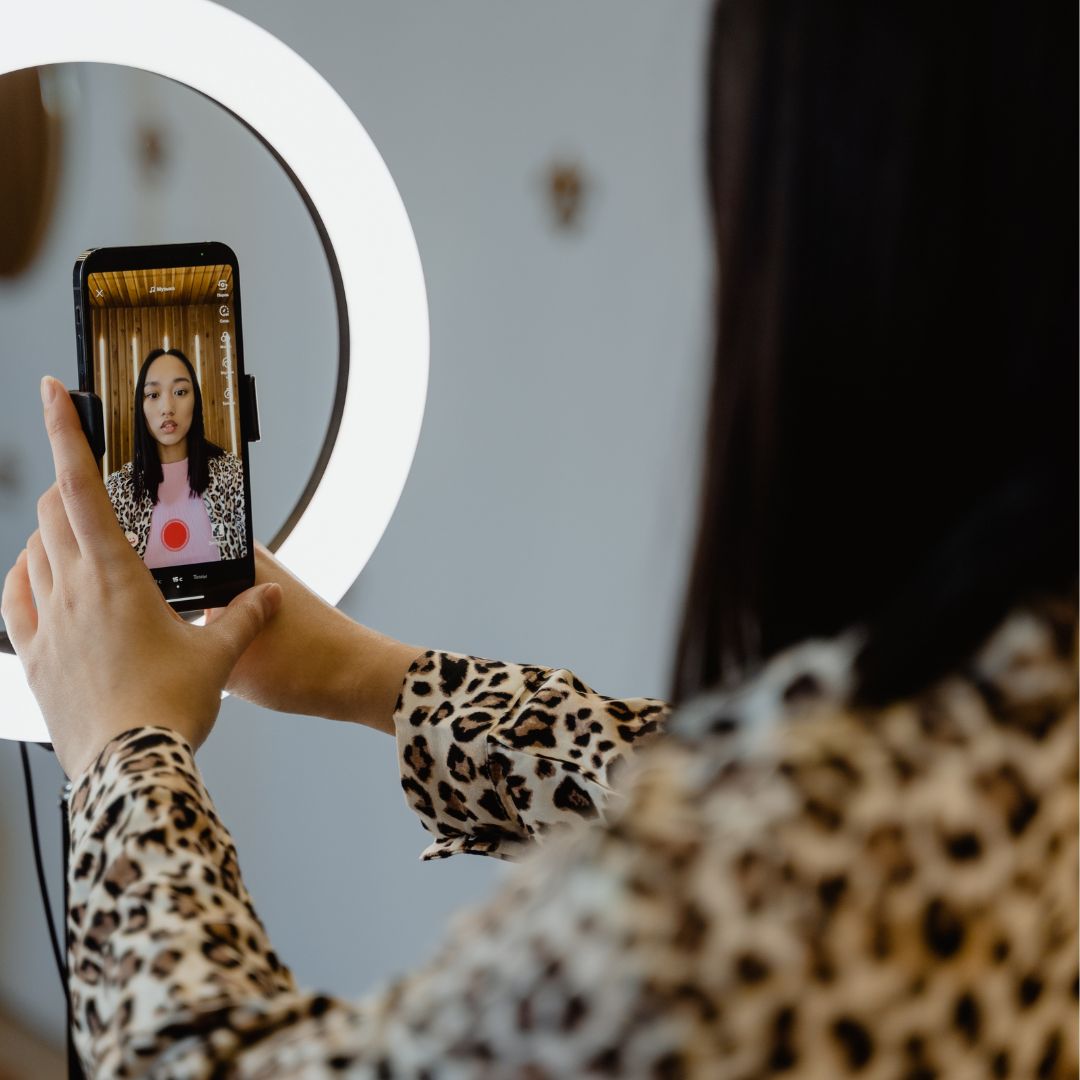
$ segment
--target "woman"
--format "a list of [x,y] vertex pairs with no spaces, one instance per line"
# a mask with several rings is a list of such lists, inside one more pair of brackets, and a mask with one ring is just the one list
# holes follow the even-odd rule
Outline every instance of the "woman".
[[[981,7],[978,21],[936,6],[723,2],[712,38],[708,164],[720,263],[718,357],[701,523],[677,661],[678,707],[599,696],[570,673],[417,649],[376,635],[326,608],[259,551],[261,584],[202,629],[173,618],[114,532],[74,413],[54,379],[42,385],[59,480],[39,506],[40,528],[6,579],[2,611],[66,772],[73,778],[69,937],[76,1041],[85,1064],[103,1075],[646,1076],[1056,1077],[1076,1074],[1077,924],[1075,122],[1070,33],[1004,4]],[[432,964],[358,1004],[298,989],[262,929],[192,755],[211,729],[222,685],[262,705],[362,722],[396,733],[406,794],[435,838],[434,856],[470,851],[528,858],[494,899],[461,924]]]
[[241,460],[205,438],[201,389],[193,366],[179,349],[155,349],[148,354],[140,368],[134,392],[134,459],[108,476],[106,488],[126,537],[149,568],[238,559],[247,555],[243,473]]

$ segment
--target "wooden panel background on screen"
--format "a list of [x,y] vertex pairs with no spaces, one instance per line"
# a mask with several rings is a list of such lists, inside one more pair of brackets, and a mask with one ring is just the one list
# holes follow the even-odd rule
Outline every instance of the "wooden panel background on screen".
[[[134,388],[142,361],[155,348],[180,349],[195,368],[203,398],[204,423],[207,439],[239,456],[240,423],[236,391],[232,312],[222,318],[220,290],[232,295],[232,270],[228,265],[161,270],[104,272],[91,275],[90,297],[95,355],[95,379],[106,413],[106,452],[102,463],[105,477],[132,459],[135,415]],[[169,290],[155,291],[158,284],[172,286]],[[222,342],[222,332],[229,332],[229,340]]]

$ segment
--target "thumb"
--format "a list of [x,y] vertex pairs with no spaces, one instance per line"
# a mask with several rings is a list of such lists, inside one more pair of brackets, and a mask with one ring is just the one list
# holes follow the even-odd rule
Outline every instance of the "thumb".
[[216,646],[228,661],[230,669],[280,607],[283,592],[277,583],[267,583],[247,590],[236,597],[224,609],[220,609],[212,624],[204,628],[213,638]]

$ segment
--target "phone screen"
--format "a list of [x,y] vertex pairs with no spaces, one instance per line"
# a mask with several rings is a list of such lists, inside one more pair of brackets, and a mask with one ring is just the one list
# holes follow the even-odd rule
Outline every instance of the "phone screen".
[[117,517],[128,541],[155,575],[171,602],[195,601],[204,589],[225,577],[219,564],[248,559],[252,550],[245,446],[240,411],[242,368],[238,337],[238,299],[233,266],[223,264],[135,269],[87,270],[82,361],[103,404],[106,430],[102,474]]

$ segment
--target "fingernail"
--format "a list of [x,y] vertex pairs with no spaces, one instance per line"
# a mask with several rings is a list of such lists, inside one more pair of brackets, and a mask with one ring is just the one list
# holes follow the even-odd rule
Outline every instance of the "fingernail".
[[263,587],[262,594],[263,604],[268,616],[272,616],[279,609],[282,597],[282,592],[280,586],[275,583],[269,583]]
[[41,394],[43,405],[48,406],[53,402],[55,395],[55,380],[48,376],[44,376],[41,382]]

